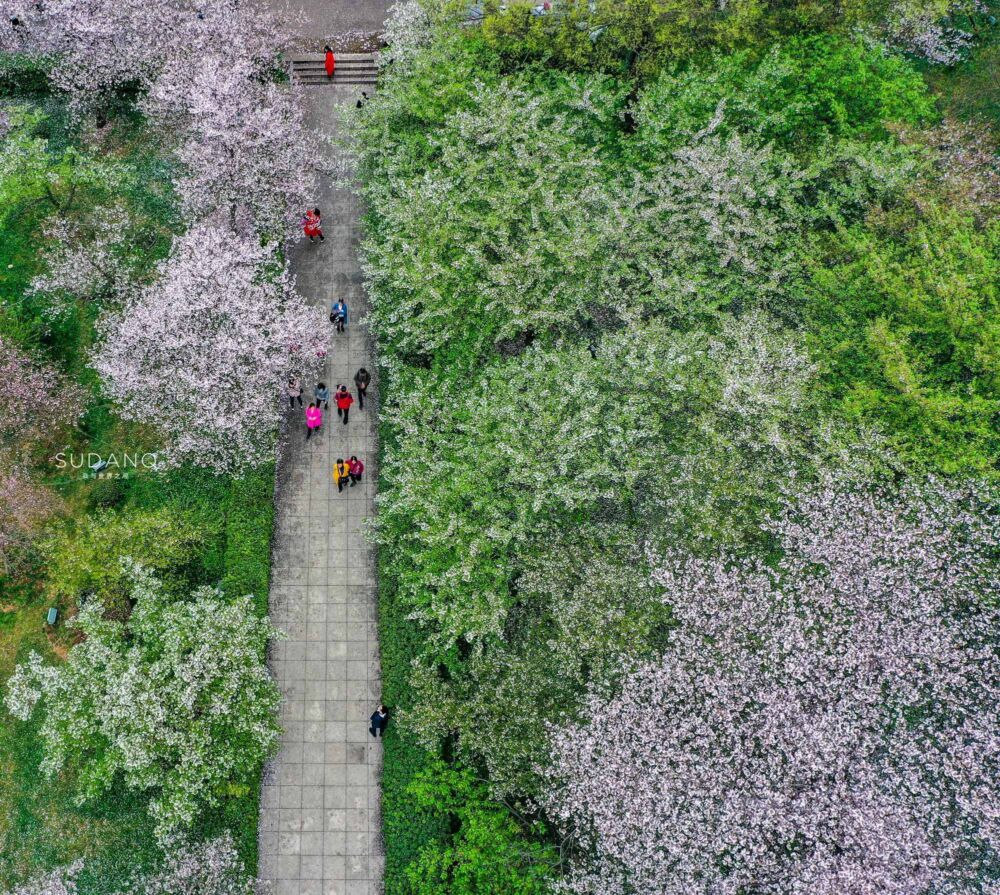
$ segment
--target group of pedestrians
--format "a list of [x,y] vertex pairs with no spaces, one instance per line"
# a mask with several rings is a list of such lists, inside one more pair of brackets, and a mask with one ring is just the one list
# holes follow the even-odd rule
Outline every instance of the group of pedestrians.
[[[313,399],[305,410],[306,426],[306,441],[323,426],[324,412],[329,410],[331,393],[325,382],[319,381],[313,390]],[[338,458],[333,467],[333,479],[341,494],[346,487],[353,487],[361,481],[366,466],[355,454],[346,459]],[[302,219],[304,233],[311,243],[326,241],[322,229],[321,211],[318,207],[306,212]],[[348,423],[350,411],[355,399],[346,385],[340,383],[331,395],[344,426]],[[329,318],[338,333],[345,332],[348,322],[348,307],[342,298],[332,303]],[[361,367],[354,376],[359,411],[363,410],[371,377],[366,368]],[[382,735],[388,723],[388,709],[380,704],[371,716],[369,732],[374,738]],[[290,407],[303,407],[301,378],[293,374],[288,378],[287,389]],[[331,47],[325,46],[325,69],[328,78],[332,79],[335,69],[335,59]],[[362,100],[358,100],[358,108],[362,106]]]
[[341,493],[349,481],[351,487],[355,486],[360,481],[365,468],[363,463],[354,454],[348,459],[338,458],[334,465],[333,474],[333,478],[338,487],[338,493]]
[[[325,382],[319,381],[313,389],[313,399],[305,409],[307,442],[314,432],[322,427],[325,411],[329,409],[331,394]],[[334,392],[332,397],[337,409],[337,413],[344,425],[348,424],[350,411],[355,399],[347,385],[339,384]],[[302,381],[297,375],[293,374],[289,376],[286,388],[290,408],[304,407]],[[354,379],[357,394],[358,408],[364,410],[364,402],[371,379],[370,373],[363,367],[356,372]]]

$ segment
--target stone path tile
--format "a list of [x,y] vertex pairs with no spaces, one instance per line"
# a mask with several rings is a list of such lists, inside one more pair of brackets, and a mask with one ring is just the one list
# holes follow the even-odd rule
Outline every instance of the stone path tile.
[[[284,698],[281,710],[282,736],[280,753],[266,769],[261,802],[259,875],[276,895],[377,895],[381,890],[382,855],[379,832],[379,780],[382,746],[368,734],[368,719],[381,695],[376,619],[377,607],[374,556],[362,533],[364,521],[374,514],[374,469],[377,452],[374,383],[363,411],[354,403],[346,427],[331,408],[319,433],[306,442],[303,410],[294,408],[292,444],[280,473],[270,599],[271,619],[288,637],[273,646],[270,662]],[[323,213],[325,244],[299,243],[290,257],[302,293],[327,309],[336,297],[344,297],[350,307],[348,332],[334,335],[322,377],[331,389],[342,382],[354,390],[353,377],[360,365],[375,374],[366,331],[358,322],[368,309],[355,250],[361,235],[359,199],[354,193],[326,183],[315,200]],[[336,134],[336,106],[355,102],[361,92],[345,85],[306,90],[310,126],[325,134]],[[339,494],[331,476],[335,460],[355,454],[367,465],[362,483]],[[306,405],[314,382],[307,382]]]

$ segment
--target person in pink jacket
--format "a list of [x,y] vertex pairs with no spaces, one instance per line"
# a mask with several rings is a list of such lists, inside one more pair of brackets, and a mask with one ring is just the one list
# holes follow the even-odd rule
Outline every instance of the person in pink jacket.
[[314,431],[319,429],[322,426],[323,414],[322,408],[315,403],[311,403],[306,410],[307,442]]

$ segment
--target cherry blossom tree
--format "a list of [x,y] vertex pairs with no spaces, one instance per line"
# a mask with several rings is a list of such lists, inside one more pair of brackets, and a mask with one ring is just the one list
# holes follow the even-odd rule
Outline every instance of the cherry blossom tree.
[[1000,847],[1000,742],[996,735],[996,706],[1000,697],[998,574],[994,550],[1000,531],[995,494],[931,482],[888,493],[844,490],[829,481],[788,509],[768,527],[782,553],[774,566],[740,556],[659,558],[657,578],[678,622],[664,656],[629,673],[617,694],[593,693],[586,706],[586,720],[552,732],[554,762],[549,809],[566,828],[575,827],[586,854],[561,888],[567,892],[617,895],[636,892],[729,895],[911,895],[994,892],[988,877]]
[[68,93],[73,104],[82,109],[96,106],[113,91],[130,84],[146,90],[164,73],[181,71],[197,59],[212,53],[229,53],[238,44],[241,58],[252,62],[258,71],[273,63],[282,40],[273,18],[262,8],[251,9],[237,0],[165,0],[155,3],[130,0],[2,0],[3,19],[0,25],[0,49],[45,57],[50,64],[50,75],[55,85]]
[[16,717],[26,721],[36,709],[44,712],[39,734],[45,746],[41,772],[50,777],[73,768],[79,804],[95,799],[121,779],[130,790],[151,793],[149,808],[160,844],[190,828],[205,807],[217,804],[225,784],[251,782],[277,744],[278,729],[275,714],[280,694],[264,663],[266,645],[277,635],[267,619],[254,614],[252,596],[229,601],[218,589],[203,587],[178,601],[148,571],[131,564],[133,610],[127,622],[110,621],[99,601],[91,600],[69,624],[86,636],[70,650],[66,663],[46,666],[36,652],[17,668],[7,684],[6,707]]
[[46,257],[46,271],[33,279],[30,288],[32,293],[45,294],[53,300],[48,312],[55,315],[69,310],[72,301],[94,301],[126,295],[131,290],[134,277],[134,251],[138,242],[151,236],[148,232],[140,233],[131,213],[124,205],[97,206],[85,214],[74,219],[55,217],[46,225],[46,234],[52,247]]
[[303,119],[303,110],[293,89],[257,79],[251,62],[218,53],[191,61],[182,78],[162,77],[152,89],[146,106],[164,115],[185,137],[177,152],[185,170],[176,183],[186,215],[193,220],[223,208],[229,216],[231,227],[243,233],[255,230],[271,235],[298,232],[298,218],[311,195],[319,154]]
[[51,367],[37,360],[0,335],[0,454],[20,458],[40,443],[50,444],[61,436],[80,417],[85,392]]
[[25,884],[14,889],[10,895],[78,895],[77,879],[83,867],[83,862],[79,860],[69,865],[58,868]]
[[988,219],[995,206],[1000,204],[1000,154],[996,140],[985,125],[963,121],[950,117],[946,117],[934,127],[918,131],[900,128],[898,133],[904,141],[925,147],[931,151],[935,173],[946,190],[951,201],[985,212],[983,219]]
[[5,572],[10,572],[10,558],[13,552],[22,545],[38,530],[40,525],[60,508],[60,502],[53,492],[33,482],[28,472],[23,466],[4,467],[0,459],[0,564]]
[[167,0],[154,4],[132,0],[4,0],[0,49],[44,57],[50,62],[50,76],[55,85],[69,92],[73,104],[79,107],[95,105],[105,99],[110,91],[128,84],[144,85],[154,74],[162,52],[160,44],[183,22],[179,14],[186,6],[192,19],[195,14],[192,4],[177,0]]
[[141,106],[164,126],[167,140],[179,139],[187,174],[178,182],[186,210],[195,218],[221,206],[229,208],[233,220],[247,224],[245,211],[253,212],[250,222],[272,235],[284,220],[290,224],[310,193],[317,155],[293,88],[279,86],[271,78],[284,37],[272,16],[237,0],[169,0],[155,4],[134,0],[52,0],[43,4],[9,0],[0,46],[47,58],[54,83],[67,91],[76,109],[99,105],[111,91],[133,84],[145,94]]
[[330,326],[320,308],[310,307],[296,291],[292,279],[278,259],[277,247],[245,241],[227,229],[225,222],[216,218],[197,223],[188,233],[176,240],[170,257],[162,263],[158,279],[102,324],[103,342],[93,360],[108,392],[125,418],[154,424],[167,434],[172,462],[186,461],[222,472],[235,472],[273,459],[274,436],[280,421],[279,391],[291,371],[310,376],[323,359]]
[[40,450],[55,443],[81,417],[84,395],[83,390],[0,335],[0,561],[5,571],[9,571],[9,558],[13,550],[35,532],[40,524],[59,507],[60,502],[53,493],[33,481],[30,470],[32,461]]

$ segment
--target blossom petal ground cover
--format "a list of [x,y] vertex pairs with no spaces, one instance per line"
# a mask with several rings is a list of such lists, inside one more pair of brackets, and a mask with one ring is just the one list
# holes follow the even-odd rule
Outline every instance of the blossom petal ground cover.
[[[345,114],[368,233],[361,247],[379,368],[379,635],[388,726],[381,786],[386,895],[991,895],[1000,890],[1000,489],[1000,187],[997,5],[986,0],[555,0],[547,4],[400,0],[386,19],[377,90]],[[280,67],[281,27],[237,0],[0,0],[0,680],[0,891],[28,895],[250,895],[254,890],[260,769],[276,744],[278,691],[263,658],[276,633],[266,616],[275,456],[282,450],[282,387],[289,371],[312,376],[327,343],[327,324],[300,297],[283,255],[318,172],[297,91]],[[155,456],[153,468],[114,478],[51,457]]]

